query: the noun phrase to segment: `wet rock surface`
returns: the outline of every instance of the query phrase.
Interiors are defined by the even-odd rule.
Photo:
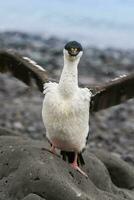
[[[107,151],[100,151],[96,150],[94,153],[90,153],[87,149],[84,154],[84,157],[86,164],[83,169],[88,175],[88,179],[75,170],[71,168],[69,164],[63,161],[58,155],[54,155],[48,150],[49,144],[45,141],[34,140],[22,135],[12,134],[13,133],[0,128],[0,200],[53,200],[64,200],[93,200],[91,199],[99,200],[134,200],[134,168],[129,165],[116,156],[106,152]]]

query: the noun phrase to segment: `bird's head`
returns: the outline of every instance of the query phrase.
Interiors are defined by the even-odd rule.
[[[63,51],[64,55],[64,57],[68,60],[72,61],[79,60],[83,53],[83,49],[81,44],[75,41],[72,41],[68,42],[65,46]]]

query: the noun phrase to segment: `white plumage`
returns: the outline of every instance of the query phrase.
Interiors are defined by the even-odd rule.
[[[89,119],[89,110],[90,92],[86,89],[87,88],[83,89],[78,88],[77,91],[75,91],[73,96],[69,98],[64,97],[60,92],[59,85],[55,83],[49,83],[45,84],[45,89],[46,87],[48,88],[44,90],[46,95],[43,104],[42,114],[44,123],[46,128],[46,133],[47,137],[52,144],[56,147],[62,150],[69,151],[81,152],[84,147],[85,147],[87,134],[88,134],[89,126],[88,127]]]
[[[47,137],[54,147],[58,148],[62,150],[69,151],[81,152],[85,148],[87,135],[89,130],[89,109],[91,94],[90,90],[87,88],[79,88],[78,83],[78,73],[77,69],[78,65],[82,52],[79,53],[76,57],[72,57],[68,54],[67,50],[64,50],[64,65],[59,84],[51,82],[44,84],[44,92],[45,96],[43,104],[42,114],[44,123],[45,124],[46,132]]]

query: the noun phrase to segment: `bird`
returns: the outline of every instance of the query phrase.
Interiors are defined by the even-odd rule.
[[[75,41],[73,41],[66,44],[64,50],[64,65],[59,82],[60,83],[46,83],[44,86],[44,92],[45,97],[44,99],[42,113],[43,121],[46,127],[46,135],[48,139],[52,145],[52,151],[54,152],[55,148],[61,149],[63,151],[75,152],[74,160],[71,165],[80,172],[85,175],[85,174],[80,168],[77,163],[78,154],[85,148],[86,140],[89,130],[89,108],[91,96],[91,91],[87,88],[82,88],[78,87],[78,64],[83,52],[81,44]]]
[[[134,92],[133,88],[134,82],[134,73],[129,74],[127,75],[125,74],[110,81],[102,85],[97,85],[93,87],[88,86],[80,87],[78,81],[78,66],[81,58],[83,54],[83,47],[79,42],[75,41],[70,41],[64,46],[63,51],[64,65],[58,82],[48,77],[47,72],[44,67],[39,66],[36,62],[27,57],[22,57],[17,53],[11,50],[4,51],[0,51],[0,72],[3,73],[9,72],[15,77],[22,81],[30,87],[33,83],[34,79],[39,90],[44,93],[44,98],[42,108],[42,117],[43,121],[46,131],[46,136],[51,145],[50,151],[55,154],[55,149],[59,149],[64,161],[67,157],[73,168],[80,172],[83,175],[87,177],[87,174],[80,168],[80,164],[82,165],[85,163],[82,154],[83,150],[86,148],[87,140],[89,132],[89,122],[90,114],[119,104],[125,102],[125,101],[134,97]]]

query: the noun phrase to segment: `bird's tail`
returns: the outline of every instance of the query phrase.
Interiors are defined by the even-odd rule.
[[[61,151],[61,155],[63,160],[66,161],[70,162],[68,163],[73,163],[75,155],[75,152],[73,152]],[[85,165],[84,159],[81,152],[80,154],[79,152],[78,157],[78,165],[82,165],[80,166]]]

